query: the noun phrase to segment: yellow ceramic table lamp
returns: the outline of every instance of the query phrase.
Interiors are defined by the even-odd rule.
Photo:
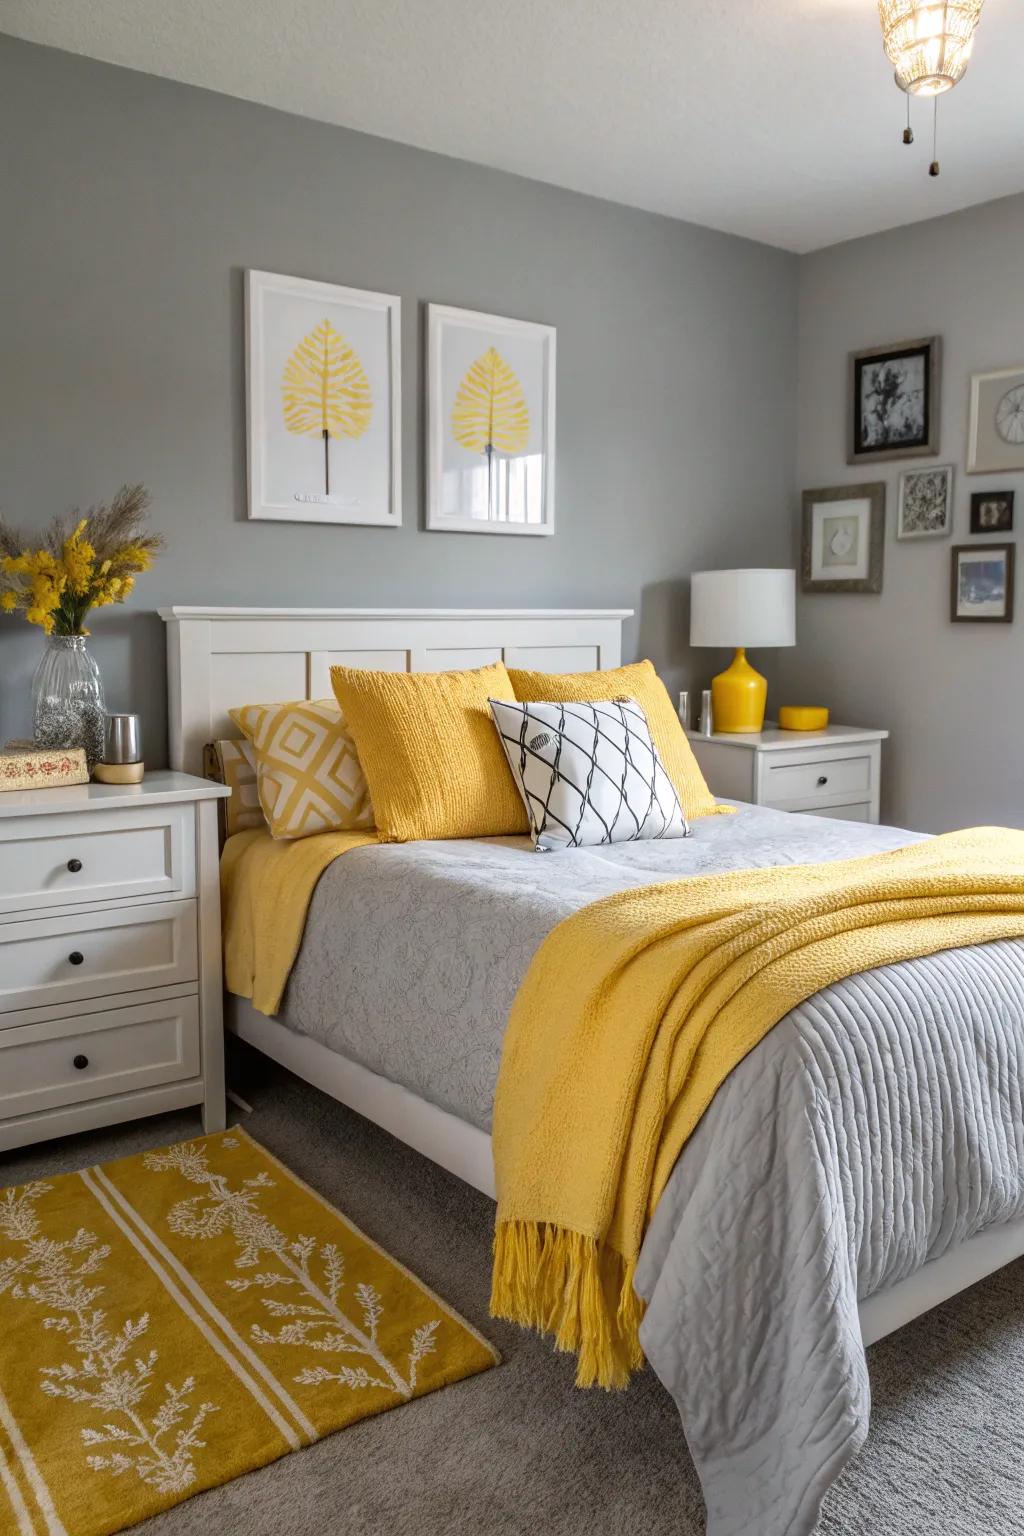
[[[712,680],[713,727],[715,732],[754,733],[763,729],[768,682],[746,660],[746,647],[778,647],[795,645],[795,571],[787,569],[732,569],[692,573],[690,644],[695,647],[736,648],[731,666]]]

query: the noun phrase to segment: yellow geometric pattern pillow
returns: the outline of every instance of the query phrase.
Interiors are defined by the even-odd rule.
[[[373,827],[373,812],[367,784],[354,743],[339,705],[334,699],[239,707],[228,712],[255,749],[258,796],[273,837],[292,840],[326,831],[366,829]]]

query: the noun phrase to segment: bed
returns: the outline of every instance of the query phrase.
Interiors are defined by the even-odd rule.
[[[714,1535],[811,1531],[822,1493],[863,1438],[870,1402],[862,1348],[1024,1252],[1024,1154],[1017,1047],[1024,1041],[1024,949],[1009,941],[889,967],[824,992],[783,1021],[733,1074],[681,1158],[645,1241],[637,1285],[649,1302],[644,1339],[647,1356],[676,1398],[704,1486]],[[266,1018],[240,997],[227,999],[228,1025],[242,1038],[486,1193],[494,1193],[488,1126],[503,1012],[533,948],[562,916],[610,890],[713,868],[831,859],[903,845],[915,834],[746,808],[735,817],[710,819],[691,842],[573,851],[571,866],[538,858],[517,838],[359,849],[332,865],[320,882],[280,1017]],[[173,766],[198,772],[204,743],[232,733],[225,711],[237,703],[325,695],[332,663],[421,670],[481,665],[494,659],[554,671],[618,665],[625,612],[323,612],[167,609]],[[464,968],[445,999],[442,964],[427,1009],[403,1019],[403,969],[422,978],[424,952],[446,953],[436,928],[417,939],[417,914],[447,913],[447,964]],[[771,1260],[737,1287],[737,1211]],[[828,1123],[864,1145],[821,1148],[802,1134],[831,1095],[838,1104]],[[715,1364],[732,1350],[744,1388],[731,1402],[714,1379]],[[759,1380],[772,1358],[775,1375],[800,1385],[781,1409]],[[757,1176],[733,1178],[726,1203],[706,1170],[749,1166]],[[358,941],[373,952],[374,964],[339,972],[331,957],[352,953]],[[748,1345],[765,1321],[749,1298],[755,1279],[758,1296],[772,1292],[771,1329]],[[679,1318],[700,1315],[701,1349],[687,1343]],[[980,1155],[986,1177],[963,1185],[956,1172]],[[743,1149],[772,1144],[767,1171]],[[763,1130],[766,1104],[790,1143]],[[838,1170],[837,1189],[815,1187],[821,1169]],[[954,1107],[927,1120],[930,1100]],[[928,1070],[914,1076],[924,1040]]]

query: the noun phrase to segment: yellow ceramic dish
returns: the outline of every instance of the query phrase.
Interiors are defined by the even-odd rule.
[[[781,729],[793,731],[817,731],[826,729],[829,722],[829,710],[823,707],[811,706],[782,706],[779,710],[778,724]]]

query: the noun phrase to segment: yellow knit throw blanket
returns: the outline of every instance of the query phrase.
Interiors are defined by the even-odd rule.
[[[638,1334],[643,1309],[631,1286],[644,1231],[683,1146],[726,1076],[788,1011],[821,988],[861,971],[938,951],[1024,934],[1024,831],[982,828],[945,835],[897,851],[836,863],[739,871],[624,891],[569,916],[543,942],[517,995],[506,1036],[492,1128],[498,1199],[492,1294],[492,1314],[553,1334],[559,1349],[578,1353],[578,1385],[623,1386],[643,1360]]]
[[[292,841],[274,840],[266,828],[238,832],[227,840],[221,859],[221,883],[225,984],[230,992],[252,1000],[254,1007],[268,1015],[276,1014],[301,943],[308,909],[320,876],[334,859],[351,850],[377,841],[376,833],[349,832],[323,833]]]

